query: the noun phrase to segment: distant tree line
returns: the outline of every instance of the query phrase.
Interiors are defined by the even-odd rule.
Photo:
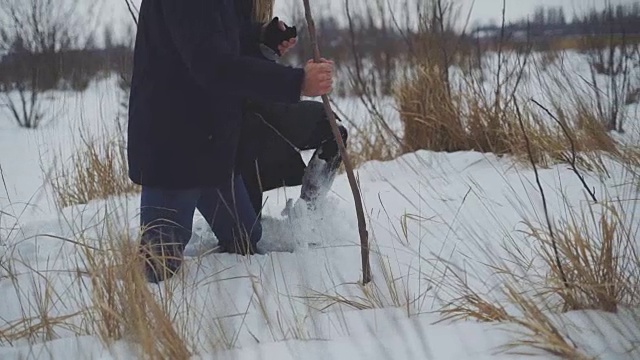
[[[91,80],[113,74],[120,74],[126,86],[126,78],[131,69],[132,42],[116,42],[110,28],[106,28],[103,33],[101,46],[96,46],[95,38],[91,37],[84,44],[65,44],[55,49],[33,49],[26,45],[24,39],[18,36],[7,42],[0,60],[0,91],[11,91],[24,79],[30,79],[32,86],[40,90],[64,89],[81,91],[87,87]],[[486,39],[494,39],[503,36],[511,40],[530,40],[577,36],[621,34],[640,36],[640,2],[635,4],[611,6],[601,11],[593,11],[568,19],[563,7],[538,7],[531,16],[506,24],[504,30],[498,25],[487,25],[478,27],[469,32],[475,37],[481,36]],[[353,23],[349,26],[341,25],[335,18],[327,17],[317,20],[317,26],[320,33],[319,42],[324,56],[332,58],[340,65],[352,61],[354,49],[363,59],[371,59],[381,66],[391,67],[392,57],[397,57],[408,51],[407,40],[416,36],[389,24],[378,25],[371,14],[359,14],[353,16]],[[301,45],[295,48],[288,62],[298,62],[312,56],[309,47]],[[301,18],[295,21],[298,26],[302,44],[306,44],[305,20]]]
[[[10,117],[21,127],[32,129],[51,118],[44,104],[45,92],[51,90],[64,90],[83,91],[88,87],[91,81],[115,73],[123,74],[123,84],[126,84],[132,56],[130,43],[115,43],[112,30],[104,31],[103,46],[97,46],[90,15],[84,11],[80,11],[79,0],[0,0],[0,112],[8,111]]]
[[[640,1],[632,4],[624,5],[608,6],[601,10],[591,10],[582,15],[574,15],[572,19],[568,19],[562,7],[537,7],[532,15],[506,24],[504,30],[501,25],[494,24],[476,27],[473,32],[476,36],[486,38],[497,38],[503,36],[515,40],[548,38],[621,35],[619,36],[640,36]]]
[[[24,84],[27,79],[30,87],[37,91],[60,90],[84,91],[92,80],[120,73],[125,78],[130,71],[132,59],[132,47],[130,42],[115,42],[111,28],[105,28],[102,46],[97,46],[93,36],[81,44],[67,45],[39,50],[34,50],[23,37],[17,36],[7,43],[7,48],[4,55],[0,57],[0,91],[5,92],[15,90]]]

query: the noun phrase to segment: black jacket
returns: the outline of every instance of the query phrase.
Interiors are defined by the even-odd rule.
[[[216,185],[228,178],[233,170],[242,122],[242,103],[247,99],[270,102],[295,103],[299,101],[304,71],[257,59],[259,25],[252,25],[249,17],[243,15],[242,9],[237,9],[235,0],[143,0],[141,5],[134,54],[134,65],[129,107],[128,142],[129,177],[137,184],[170,188],[185,188]]]

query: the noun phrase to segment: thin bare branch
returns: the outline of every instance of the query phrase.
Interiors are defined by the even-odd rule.
[[[577,166],[577,152],[576,148],[575,143],[568,130],[564,123],[551,113],[549,110],[534,99],[530,99],[534,104],[539,107],[549,115],[561,128],[563,132],[568,140],[570,144],[571,150],[571,157],[567,157],[567,161],[570,165],[573,172],[574,172],[593,201],[597,203],[598,200],[595,194],[595,189],[593,189],[587,184],[585,179],[583,175],[578,171]]]
[[[522,115],[517,100],[514,95],[513,101],[516,111],[519,124],[525,140],[528,155],[534,171],[536,182],[540,192],[543,204],[543,208],[548,229],[551,240],[557,266],[562,280],[565,287],[569,287],[568,281],[564,271],[562,263],[560,259],[559,252],[555,235],[552,224],[550,219],[546,197],[540,179],[536,163],[534,159],[529,138],[523,123]]]

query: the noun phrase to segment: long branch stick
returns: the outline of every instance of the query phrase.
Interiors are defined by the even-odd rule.
[[[140,12],[139,11],[133,3],[129,0],[125,0],[126,6],[127,4],[128,11],[136,26],[138,25],[138,22],[136,14]],[[135,13],[134,11],[135,8]]]
[[[368,234],[364,210],[360,191],[354,174],[353,165],[349,157],[337,124],[334,112],[332,111],[330,101],[327,95],[321,96],[329,120],[333,134],[337,142],[340,153],[343,160],[355,202],[361,246],[361,251],[363,275],[363,283],[366,284],[371,281],[371,273],[369,257],[369,243]],[[309,0],[303,0],[304,4],[306,19],[312,47],[314,52],[314,61],[319,62],[321,58],[317,40],[317,35],[314,21],[311,12]]]

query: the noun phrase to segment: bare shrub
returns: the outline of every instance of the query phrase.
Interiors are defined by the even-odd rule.
[[[494,88],[491,92],[485,89],[486,75],[484,71],[482,58],[493,54],[485,54],[479,46],[474,51],[469,49],[462,36],[452,30],[455,10],[452,2],[439,0],[430,2],[425,8],[419,33],[412,42],[416,54],[412,57],[411,68],[402,78],[395,95],[404,127],[403,152],[411,152],[421,149],[450,152],[467,151],[493,152],[498,154],[513,153],[518,144],[513,140],[517,132],[515,112],[510,104],[512,96],[520,85],[530,53],[525,50],[522,56],[518,55],[515,64],[508,66],[502,42],[498,44],[495,55],[497,67],[492,84]],[[463,65],[472,63],[477,66]]]
[[[433,0],[423,4],[416,9],[420,14],[419,32],[416,36],[407,39],[412,51],[409,63],[410,69],[402,78],[395,95],[400,111],[404,129],[403,152],[414,151],[421,149],[428,149],[436,151],[456,151],[470,148],[466,141],[465,126],[453,87],[451,75],[451,68],[454,64],[455,55],[458,48],[454,46],[459,42],[459,38],[452,29],[454,22],[453,18],[454,12],[451,1]]]
[[[83,17],[78,14],[78,4],[74,1],[34,0],[0,0],[0,49],[5,48],[8,54],[2,59],[5,66],[2,93],[3,102],[19,127],[32,129],[37,128],[45,118],[42,102],[46,89],[53,88],[59,79],[59,54],[78,45]]]
[[[638,87],[634,89],[630,89],[630,90],[626,97],[625,101],[625,105],[629,105],[633,104],[638,103],[640,102],[640,87]]]
[[[522,108],[520,116],[516,110],[514,99],[501,98],[498,102],[468,82],[457,90],[453,90],[451,98],[447,95],[446,88],[438,76],[431,71],[422,69],[415,78],[409,80],[399,88],[397,98],[404,127],[403,152],[411,152],[421,149],[450,152],[461,151],[475,151],[499,154],[508,154],[520,162],[528,163],[529,155],[525,139],[518,123],[521,115],[530,142],[529,147],[535,162],[544,166],[559,162],[574,162],[583,168],[605,170],[598,152],[617,152],[616,143],[597,119],[579,102],[569,109],[558,105],[557,109],[559,116],[550,115],[533,110],[535,106],[532,102]]]
[[[453,13],[452,1],[433,1],[425,6],[419,33],[411,41],[413,53],[396,89],[395,98],[404,128],[402,152],[411,152],[422,149],[442,152],[471,151],[513,155],[516,160],[528,158],[524,137],[520,131],[514,101],[522,102],[527,97],[526,104],[522,110],[534,160],[543,165],[558,162],[571,162],[588,169],[607,173],[601,157],[602,152],[616,155],[618,150],[616,142],[609,133],[612,116],[618,119],[623,118],[621,89],[628,88],[629,59],[612,66],[622,75],[619,80],[613,75],[610,86],[618,89],[609,91],[612,95],[593,94],[603,88],[595,74],[587,92],[572,73],[566,72],[556,52],[551,61],[546,53],[536,54],[531,52],[532,44],[526,44],[517,49],[509,49],[504,20],[499,41],[488,52],[486,45],[477,44],[475,51],[469,51],[464,36],[447,30]],[[549,116],[528,101],[527,90],[521,88],[523,83],[537,74],[547,92],[546,97],[557,116]],[[620,61],[626,57],[616,49],[609,55]],[[564,89],[556,94],[546,82],[550,76],[556,89]],[[470,62],[479,64],[479,68],[463,65]],[[620,120],[615,120],[616,127],[621,129]]]
[[[640,61],[638,52],[639,44],[627,42],[627,37],[623,34],[620,39],[613,33],[613,22],[611,32],[605,41],[597,37],[585,37],[589,47],[585,52],[590,65],[590,80],[589,85],[592,89],[591,94],[594,100],[595,113],[607,130],[612,131],[624,132],[624,126],[628,116],[626,106],[633,103],[633,76],[635,64]]]

